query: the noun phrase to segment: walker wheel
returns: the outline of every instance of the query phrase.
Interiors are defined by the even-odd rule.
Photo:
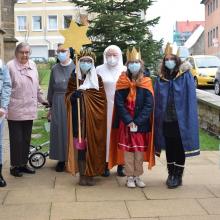
[[[29,158],[29,162],[32,167],[36,169],[38,169],[44,166],[44,165],[46,161],[46,159],[43,153],[39,152],[34,152],[36,153],[31,154]]]

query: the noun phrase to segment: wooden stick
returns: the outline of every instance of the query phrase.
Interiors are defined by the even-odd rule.
[[[77,98],[77,102],[78,118],[78,135],[79,143],[81,143],[81,124],[80,109],[80,98]],[[76,53],[76,79],[77,91],[79,87],[78,74],[78,56]]]

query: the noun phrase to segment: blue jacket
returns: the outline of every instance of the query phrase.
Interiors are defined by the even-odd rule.
[[[138,127],[138,132],[148,132],[151,130],[150,119],[151,114],[153,110],[153,97],[150,91],[146,89],[137,87],[136,99],[135,104],[135,113],[133,119],[125,107],[125,105],[126,99],[129,93],[129,89],[125,89],[117,90],[115,94],[115,117],[113,123],[113,128],[118,128],[119,126],[119,121],[121,120],[127,125],[132,122],[134,122]]]
[[[5,110],[9,107],[8,106],[10,100],[11,90],[12,88],[11,81],[8,69],[5,65],[2,65],[2,67],[0,67],[0,108],[4,108]]]
[[[197,107],[197,101],[194,80],[190,72],[187,71],[181,75],[173,80],[168,81],[161,79],[163,78],[158,77],[154,84],[155,96],[155,122],[154,126],[155,130],[154,134],[155,136],[154,140],[156,152],[158,154],[160,154],[161,150],[165,148],[165,141],[163,127],[163,123],[166,111],[169,91],[172,87],[174,96],[174,101],[179,128],[182,142],[186,156],[194,156],[200,154],[199,139],[199,135]]]

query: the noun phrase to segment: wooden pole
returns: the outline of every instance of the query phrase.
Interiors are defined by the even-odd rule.
[[[77,102],[78,118],[78,135],[79,143],[81,143],[81,124],[80,109],[80,98],[77,98]],[[76,79],[77,91],[79,87],[78,71],[78,56],[76,53]]]

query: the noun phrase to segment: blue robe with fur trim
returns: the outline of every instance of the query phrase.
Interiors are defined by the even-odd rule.
[[[194,156],[200,154],[199,139],[199,134],[197,108],[197,101],[195,87],[193,78],[190,72],[186,71],[178,76],[174,79],[169,81],[165,79],[158,77],[155,82],[154,86],[155,94],[155,134],[154,132],[155,138],[155,150],[156,154],[160,155],[161,149],[165,149],[165,139],[163,133],[163,123],[167,105],[169,89],[173,87],[174,101],[178,122],[183,148],[184,146],[185,156]]]

